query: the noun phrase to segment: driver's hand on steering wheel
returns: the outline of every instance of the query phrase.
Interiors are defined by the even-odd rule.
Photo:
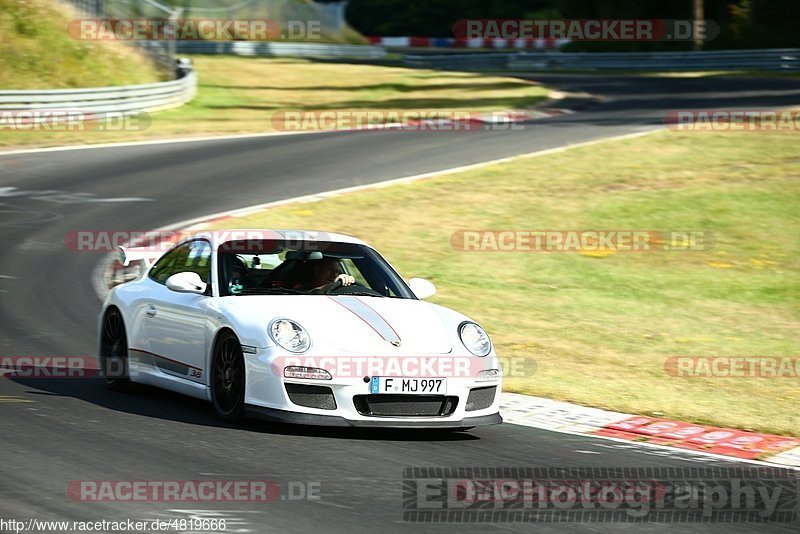
[[[340,282],[342,286],[349,286],[355,284],[355,279],[353,276],[345,274],[339,274],[333,281],[333,283]]]

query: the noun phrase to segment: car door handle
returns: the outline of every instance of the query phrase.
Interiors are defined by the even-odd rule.
[[[145,311],[147,316],[153,318],[151,317],[155,317],[156,313],[156,308],[152,304],[147,306]]]

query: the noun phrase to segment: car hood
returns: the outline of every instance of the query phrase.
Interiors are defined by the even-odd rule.
[[[313,352],[319,354],[326,352],[374,355],[379,354],[446,354],[452,351],[451,333],[447,329],[435,306],[424,301],[409,299],[351,296],[287,295],[251,295],[236,297],[226,297],[224,306],[228,314],[239,321],[252,324],[254,320],[261,324],[266,333],[268,323],[275,318],[285,318],[293,320],[303,326],[311,335]]]

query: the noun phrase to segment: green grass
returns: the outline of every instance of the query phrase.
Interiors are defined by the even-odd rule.
[[[44,89],[111,86],[156,82],[162,79],[148,56],[122,43],[79,40],[71,38],[66,31],[68,22],[79,17],[77,13],[58,3],[44,0],[0,0],[0,89]]]
[[[151,114],[152,121],[147,129],[130,131],[42,131],[20,132],[0,129],[0,146],[45,146],[99,143],[184,136],[280,131],[282,123],[273,123],[273,114],[285,111],[390,112],[484,112],[531,107],[547,98],[549,91],[536,83],[517,79],[453,72],[443,72],[402,68],[279,59],[212,56],[195,56],[193,60],[199,79],[198,94],[194,100],[181,108]]]
[[[505,389],[610,409],[645,414],[659,412],[676,419],[800,436],[800,381],[796,378],[679,378],[666,375],[663,363],[672,356],[800,356],[797,334],[800,330],[800,166],[796,139],[790,134],[722,134],[662,132],[642,138],[605,143],[412,183],[344,195],[317,202],[280,207],[230,222],[229,227],[294,227],[337,231],[358,236],[375,245],[404,275],[430,278],[440,290],[432,301],[463,311],[483,324],[492,336],[499,356],[535,359],[538,369],[532,377],[507,379]],[[714,231],[717,243],[711,250],[585,255],[578,253],[458,252],[450,244],[451,233],[465,229],[622,229]]]

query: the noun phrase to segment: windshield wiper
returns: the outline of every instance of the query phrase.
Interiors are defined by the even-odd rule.
[[[378,297],[385,298],[385,295],[381,295],[380,293],[374,292],[349,292],[343,295],[346,296],[365,296]],[[336,293],[333,293],[332,296],[336,296]]]
[[[301,294],[305,295],[307,292],[299,290],[289,288],[269,287],[271,288],[248,288],[241,290],[241,295],[256,294]]]

